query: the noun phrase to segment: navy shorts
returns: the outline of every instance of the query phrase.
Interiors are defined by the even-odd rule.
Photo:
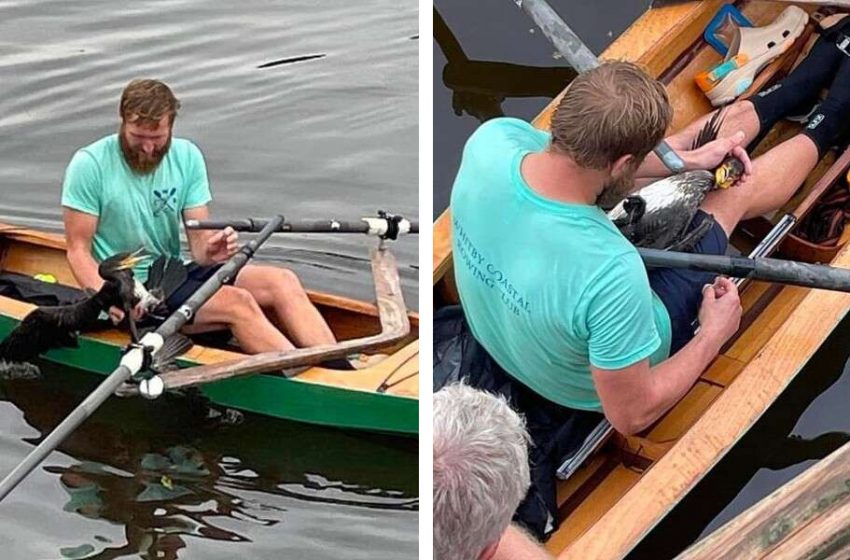
[[[187,279],[166,299],[167,314],[170,315],[180,307],[207,280],[217,272],[223,265],[219,264],[204,266],[192,262],[187,265]],[[146,328],[154,328],[161,324],[162,320],[146,314],[137,325]],[[191,325],[194,320],[194,316],[186,323]],[[235,278],[226,284],[232,285],[235,280]]]
[[[169,313],[173,313],[177,309],[205,282],[215,274],[223,265],[219,264],[204,266],[192,262],[187,265],[187,279],[167,298],[166,303]],[[232,285],[235,278],[226,283]]]
[[[697,318],[702,299],[702,289],[704,285],[712,283],[717,276],[716,273],[680,269],[662,268],[648,269],[648,275],[650,286],[664,304],[670,317],[672,335],[670,355],[674,354],[689,342],[694,336],[694,322]],[[728,245],[727,235],[720,225],[716,223],[700,240],[690,252],[699,254],[724,255]],[[708,218],[708,213],[698,210],[687,231],[690,231]]]

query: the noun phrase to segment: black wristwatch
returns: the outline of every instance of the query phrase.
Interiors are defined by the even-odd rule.
[[[682,173],[685,169],[685,163],[682,159],[669,145],[666,141],[662,140],[653,150],[665,166],[674,174]]]

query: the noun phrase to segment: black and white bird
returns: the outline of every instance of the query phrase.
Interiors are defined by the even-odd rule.
[[[104,282],[97,292],[89,293],[84,299],[68,305],[39,307],[30,312],[21,322],[0,344],[0,359],[9,362],[26,362],[53,348],[77,346],[78,333],[96,329],[99,325],[101,314],[113,306],[124,310],[134,342],[139,340],[138,330],[132,316],[132,309],[142,300],[147,313],[156,314],[166,299],[186,278],[185,266],[177,259],[162,256],[154,262],[147,284],[143,286],[133,275],[133,267],[150,257],[141,249],[131,253],[119,253],[101,262],[97,270]]]
[[[688,228],[707,193],[718,188],[729,188],[744,173],[744,164],[737,157],[729,156],[714,171],[704,170],[687,171],[652,183],[626,198],[608,212],[608,216],[626,238],[638,247],[673,250],[689,250],[707,233],[714,223],[712,216],[688,233]],[[696,149],[716,139],[722,122],[722,111],[718,111],[705,125],[694,141],[692,149]]]

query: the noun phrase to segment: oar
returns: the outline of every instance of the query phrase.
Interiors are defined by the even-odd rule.
[[[699,270],[721,274],[737,278],[746,278],[805,287],[846,292],[850,292],[850,270],[836,267],[763,257],[754,258],[682,253],[654,249],[638,248],[640,255],[647,266]]]
[[[168,337],[178,332],[200,307],[240,270],[256,251],[284,221],[281,215],[270,220],[257,237],[246,244],[232,257],[210,278],[177,310],[155,331],[145,335],[138,344],[134,345],[122,356],[119,366],[30,453],[15,469],[0,482],[0,501],[4,498],[37,466],[126,381],[141,370],[149,358],[159,350]]]
[[[359,220],[352,221],[340,220],[312,220],[286,221],[277,228],[276,233],[358,233],[376,236],[387,239],[396,239],[399,235],[408,234],[419,234],[418,221],[410,221],[400,216],[395,216],[379,213],[378,217],[365,217]],[[259,231],[267,225],[267,221],[262,219],[249,218],[245,219],[199,221],[188,219],[185,223],[187,229],[222,229],[230,227],[237,231],[248,232],[254,232]]]

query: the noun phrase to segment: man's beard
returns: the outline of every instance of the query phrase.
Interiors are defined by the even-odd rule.
[[[167,142],[161,149],[155,150],[151,156],[149,156],[139,149],[132,149],[127,143],[123,126],[119,133],[120,144],[125,160],[130,168],[136,173],[140,175],[146,175],[154,172],[169,150],[171,143],[171,136],[170,132]]]
[[[607,211],[613,208],[627,196],[635,190],[635,175],[636,169],[629,168],[623,172],[620,176],[611,178],[604,186],[596,201],[598,206]]]

